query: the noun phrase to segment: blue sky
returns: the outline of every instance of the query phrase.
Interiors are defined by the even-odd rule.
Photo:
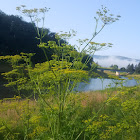
[[[97,55],[117,55],[124,56],[132,58],[140,59],[140,54],[139,56],[140,50],[140,34],[139,36],[140,30],[140,7],[139,9],[140,4],[140,0],[84,0],[3,0],[0,5],[0,9],[7,14],[19,15],[20,14],[16,11],[16,7],[22,5],[26,5],[28,9],[29,8],[39,8],[46,7],[50,8],[50,11],[46,14],[45,27],[50,29],[51,31],[55,32],[64,31],[68,31],[71,29],[73,29],[77,31],[77,36],[75,40],[79,38],[82,39],[89,38],[92,36],[95,26],[95,22],[94,18],[96,15],[96,11],[101,8],[101,5],[103,5],[110,9],[111,13],[118,15],[122,15],[121,16],[120,20],[110,25],[107,25],[104,29],[93,41],[101,43],[112,43],[114,47],[94,53]],[[74,44],[75,43],[76,43],[73,38],[70,43]],[[29,21],[28,19],[24,17],[25,20]]]

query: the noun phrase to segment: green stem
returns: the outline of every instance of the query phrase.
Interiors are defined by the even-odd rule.
[[[93,39],[102,31],[106,24],[103,24],[102,28],[97,32],[94,33],[92,37],[85,46],[82,50],[81,52],[83,52]],[[71,66],[68,68],[70,68],[77,59],[79,57],[76,57],[72,62]],[[98,22],[97,21],[95,30],[96,32]]]

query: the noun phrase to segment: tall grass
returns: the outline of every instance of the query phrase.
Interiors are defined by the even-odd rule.
[[[109,139],[112,140],[137,139],[139,138],[140,106],[139,87],[126,88],[122,86],[121,88],[115,88],[115,91],[108,89],[103,92],[85,93],[73,93],[73,89],[79,82],[84,81],[89,78],[88,71],[86,71],[91,58],[89,55],[83,64],[81,59],[87,55],[87,54],[92,55],[98,50],[102,49],[104,47],[111,47],[112,43],[96,43],[91,41],[103,30],[103,28],[107,25],[116,21],[120,16],[114,18],[113,15],[109,15],[107,8],[102,7],[102,9],[97,12],[95,31],[91,39],[79,40],[79,52],[75,50],[74,46],[69,45],[66,40],[75,35],[74,31],[66,33],[56,34],[56,41],[49,41],[45,44],[42,40],[45,35],[43,28],[44,26],[44,16],[43,17],[43,25],[41,31],[39,27],[35,28],[38,36],[37,38],[41,43],[37,46],[42,49],[47,61],[42,63],[35,64],[33,68],[31,61],[31,57],[35,54],[31,53],[29,54],[23,53],[13,56],[0,56],[0,60],[8,60],[12,67],[12,70],[3,74],[9,82],[4,86],[11,86],[16,90],[19,95],[26,92],[24,95],[24,100],[17,96],[13,98],[2,100],[0,107],[0,139],[18,140],[22,139],[27,140],[91,140]],[[47,9],[24,9],[25,6],[17,7],[17,9],[29,16],[32,22],[34,17],[38,26],[38,20],[37,15],[39,10],[44,15]],[[47,48],[50,48],[54,50],[51,61],[46,54]],[[91,64],[90,67],[90,72],[93,71],[95,65]],[[101,19],[102,25],[99,29],[97,28]],[[62,38],[65,43],[60,43]],[[84,48],[80,51],[81,44]],[[30,98],[34,96],[34,100]]]
[[[17,140],[28,139],[37,139],[44,140],[48,139],[61,140],[70,140],[81,139],[90,140],[94,139],[97,140],[101,139],[110,140],[124,140],[131,139],[138,140],[140,133],[140,97],[139,93],[140,91],[139,87],[133,87],[129,88],[124,87],[114,91],[110,90],[110,92],[105,90],[101,91],[83,93],[75,94],[71,94],[65,107],[62,118],[61,126],[57,125],[59,124],[58,119],[59,107],[56,101],[53,100],[53,98],[49,98],[44,96],[45,101],[49,101],[52,106],[52,110],[40,102],[39,98],[37,103],[33,100],[25,99],[20,99],[17,97],[10,99],[1,100],[0,109],[0,139],[13,139]],[[78,138],[77,136],[82,132],[82,133]],[[61,130],[57,127],[61,127]]]

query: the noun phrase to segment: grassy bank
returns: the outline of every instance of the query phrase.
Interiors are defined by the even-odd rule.
[[[47,95],[44,96],[45,102],[49,103],[51,107],[46,104],[40,100],[36,101],[27,99],[20,99],[19,97],[9,98],[1,100],[0,107],[0,139],[19,140],[25,139],[56,140],[76,140],[74,139],[83,140],[93,140],[91,139],[100,140],[130,140],[138,140],[140,136],[140,94],[139,96],[140,88],[136,87],[127,88],[123,87],[123,88],[112,89],[108,89],[101,91],[95,91],[83,93],[72,94],[71,93],[67,99],[68,101],[63,110],[63,114],[61,114],[62,120],[61,125],[58,125],[58,121],[60,116],[59,111],[59,105],[53,96],[57,96],[52,94],[52,97],[47,97]]]
[[[109,71],[105,70],[104,73],[108,75],[111,75],[116,76],[116,72]],[[127,76],[127,72],[120,72],[120,76]]]
[[[128,75],[126,76],[129,78],[140,79],[140,74],[134,74],[136,73]]]

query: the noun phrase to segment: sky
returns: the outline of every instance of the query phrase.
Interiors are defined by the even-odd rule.
[[[93,42],[104,43],[111,43],[113,44],[112,48],[104,49],[95,53],[96,55],[123,56],[132,58],[136,59],[140,59],[140,34],[139,36],[140,30],[140,0],[84,0],[1,0],[0,9],[8,15],[21,15],[17,10],[16,12],[16,7],[21,5],[25,5],[29,8],[42,8],[46,7],[51,9],[46,14],[45,23],[45,27],[50,29],[50,31],[55,32],[63,31],[67,32],[72,29],[78,32],[76,38],[71,39],[70,42],[72,44],[77,44],[76,40],[79,39],[91,38],[95,29],[95,21],[94,17],[96,16],[96,11],[101,8],[101,5],[103,5],[109,9],[112,14],[121,16],[120,20],[112,24],[106,26],[99,35],[94,38]],[[29,19],[23,16],[23,20],[29,21]]]

